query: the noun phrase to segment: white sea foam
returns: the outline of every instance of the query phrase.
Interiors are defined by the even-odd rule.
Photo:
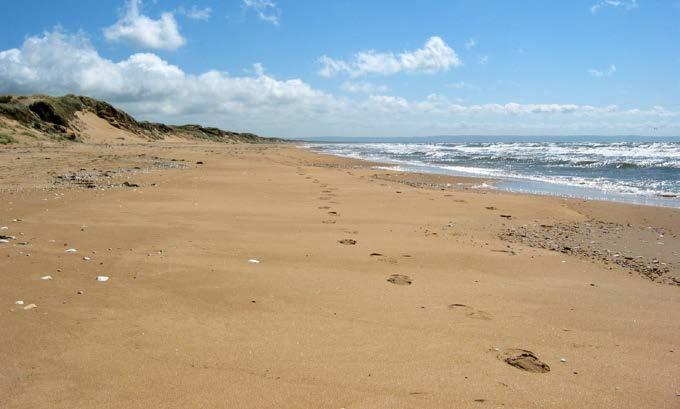
[[[632,142],[610,143],[572,142],[498,143],[378,143],[314,144],[308,146],[325,153],[393,164],[400,170],[410,170],[496,178],[506,181],[505,185],[510,190],[527,189],[527,184],[531,184],[531,189],[546,193],[564,192],[568,188],[572,189],[568,194],[583,195],[598,191],[605,196],[609,194],[649,197],[680,195],[680,142]]]

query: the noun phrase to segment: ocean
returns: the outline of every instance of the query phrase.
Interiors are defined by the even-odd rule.
[[[680,208],[680,138],[661,138],[645,140],[640,137],[615,138],[579,137],[543,141],[528,137],[485,137],[481,138],[440,137],[434,138],[385,139],[355,139],[339,142],[330,138],[326,141],[311,141],[305,146],[321,153],[382,162],[397,171],[410,171],[493,178],[499,181],[491,188],[508,191],[623,202]]]

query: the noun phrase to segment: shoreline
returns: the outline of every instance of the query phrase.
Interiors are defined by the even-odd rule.
[[[478,179],[372,169],[369,162],[317,154],[291,145],[157,143],[145,145],[68,145],[0,148],[0,228],[0,234],[15,237],[0,245],[3,263],[0,320],[8,341],[0,347],[2,407],[87,408],[203,407],[283,408],[324,407],[422,408],[500,406],[514,408],[676,407],[680,359],[676,343],[680,328],[677,285],[680,211],[675,209],[528,195],[470,188]],[[613,256],[655,258],[670,269],[658,277],[645,275],[613,260]],[[530,373],[507,362],[522,349],[546,365]],[[591,249],[613,251],[607,262],[574,251],[582,240]],[[549,235],[554,248],[532,245],[537,231],[542,244]],[[500,236],[514,229],[523,240],[506,240]]]
[[[449,175],[453,176],[495,180],[498,190],[513,193],[576,199],[577,200],[590,200],[648,206],[680,209],[680,200],[677,194],[671,193],[659,193],[652,195],[618,192],[610,192],[600,187],[585,187],[581,184],[563,183],[542,179],[538,177],[529,175],[519,176],[485,176],[472,171],[450,170],[426,163],[416,164],[396,160],[394,161],[380,162],[386,167],[392,167],[394,171],[405,172]],[[339,153],[331,153],[322,151],[312,145],[323,145],[325,142],[308,142],[305,146],[297,145],[302,149],[307,149],[320,154],[337,156],[349,159],[366,160]]]

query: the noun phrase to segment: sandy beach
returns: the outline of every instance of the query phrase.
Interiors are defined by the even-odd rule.
[[[132,144],[64,144],[0,147],[0,235],[8,237],[0,246],[0,329],[0,408],[677,408],[680,404],[680,294],[679,282],[680,210],[507,193],[475,188],[484,180],[398,173],[375,168],[369,163],[316,154],[295,146],[159,142]]]

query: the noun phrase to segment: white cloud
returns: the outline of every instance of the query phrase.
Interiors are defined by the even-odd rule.
[[[465,106],[457,104],[453,104],[449,106],[449,111],[456,113],[488,113],[510,115],[533,114],[586,114],[615,112],[619,108],[613,105],[602,107],[598,107],[587,105],[565,104],[529,104],[507,103],[505,104],[491,104],[471,105]]]
[[[486,65],[489,61],[489,57],[487,56],[483,56],[479,57],[479,61],[478,59],[480,65]]]
[[[464,43],[466,49],[469,49],[474,48],[477,44],[475,40],[474,39],[470,39]]]
[[[379,85],[364,81],[345,81],[341,86],[342,89],[348,92],[357,93],[364,93],[368,94],[383,93],[388,91],[388,87],[381,84]]]
[[[591,69],[588,71],[592,77],[608,77],[613,75],[617,70],[616,66],[612,64],[608,69],[604,71],[595,69]]]
[[[280,25],[280,19],[281,11],[273,1],[267,0],[243,0],[242,5],[245,9],[254,11],[261,20],[268,22],[276,26]]]
[[[126,14],[114,24],[104,29],[104,35],[107,40],[112,41],[125,41],[145,48],[156,49],[174,50],[184,45],[186,41],[179,32],[178,26],[173,14],[168,12],[162,14],[158,20],[152,19],[140,13],[141,0],[130,0],[127,4]]]
[[[613,105],[605,106],[542,103],[538,104],[514,103],[463,104],[434,93],[420,99],[408,99],[395,95],[387,95],[376,86],[367,94],[354,97],[339,96],[317,89],[300,79],[278,79],[267,73],[262,64],[254,64],[247,75],[235,76],[224,72],[212,70],[197,74],[189,74],[152,53],[137,53],[119,61],[113,61],[102,57],[83,35],[70,35],[57,31],[30,37],[18,48],[0,51],[0,93],[43,93],[57,95],[68,93],[84,94],[109,101],[141,119],[174,123],[198,123],[239,131],[246,131],[275,136],[298,137],[317,135],[389,135],[398,136],[434,134],[496,134],[500,133],[529,134],[562,134],[643,133],[653,126],[670,135],[680,133],[680,113],[660,107],[644,108],[621,108]]]
[[[254,73],[258,76],[263,76],[264,74],[264,67],[262,63],[254,63],[253,65],[253,69]]]
[[[177,8],[177,13],[191,19],[197,20],[201,20],[206,21],[210,19],[212,13],[212,9],[210,7],[200,8],[194,5],[190,9],[186,9],[183,7]]]
[[[118,62],[102,58],[86,39],[79,35],[73,36],[58,32],[50,32],[40,36],[29,37],[19,49],[12,49],[0,52],[0,92],[61,94],[72,93],[88,95],[108,100],[133,109],[136,114],[159,116],[185,116],[197,113],[208,115],[224,114],[226,119],[231,115],[253,115],[269,111],[286,112],[292,117],[325,110],[331,105],[335,108],[343,105],[331,95],[315,89],[299,79],[279,80],[265,74],[262,65],[254,65],[255,76],[232,76],[227,73],[213,70],[196,75],[189,74],[152,53],[138,53]]]
[[[405,99],[401,97],[385,95],[370,95],[366,101],[362,105],[370,110],[376,111],[388,112],[403,111],[408,110],[410,106],[409,102]]]
[[[637,8],[638,6],[637,0],[601,0],[591,6],[590,10],[592,14],[596,13],[601,9],[609,7],[616,8],[621,8],[627,10],[631,10]]]
[[[325,77],[331,77],[344,72],[353,77],[357,77],[372,74],[389,75],[401,72],[421,72],[432,73],[440,71],[447,71],[452,67],[459,67],[462,63],[455,51],[448,46],[439,36],[433,36],[428,39],[423,48],[405,52],[396,55],[390,52],[386,53],[379,53],[372,50],[355,54],[353,59],[349,62],[338,60],[325,56],[319,58],[322,67],[318,74]]]

